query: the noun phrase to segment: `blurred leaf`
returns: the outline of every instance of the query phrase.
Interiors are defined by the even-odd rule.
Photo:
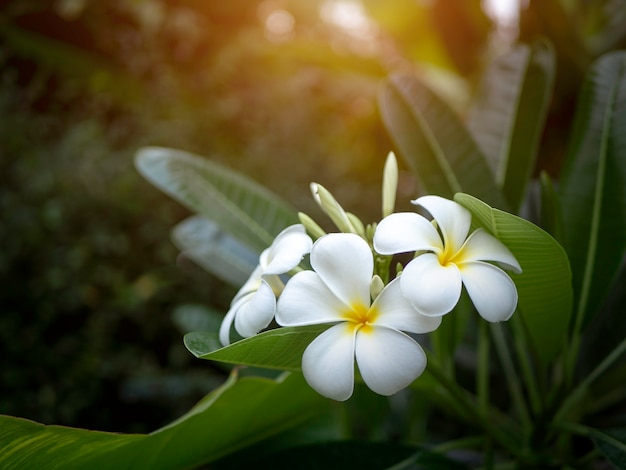
[[[624,333],[626,329],[626,315],[624,315],[624,307],[626,303],[626,289],[622,288],[626,285],[626,256],[623,261],[615,284],[616,288],[609,293],[602,307],[589,321],[585,327],[581,349],[584,353],[580,358],[580,363],[589,372],[615,349],[624,339]],[[620,375],[616,386],[624,386],[624,375]],[[606,372],[604,377],[621,371],[613,367],[611,370]],[[622,361],[625,367],[626,361]]]
[[[209,272],[226,282],[236,287],[244,284],[258,263],[258,254],[225,232],[214,222],[202,216],[192,216],[179,223],[172,231],[172,239],[181,252]]]
[[[260,459],[248,457],[248,459],[225,465],[218,465],[216,470],[231,470],[252,468],[293,469],[311,470],[316,469],[335,470],[343,470],[347,468],[382,469],[443,470],[462,470],[468,467],[449,459],[439,454],[396,443],[356,441],[339,441],[301,446],[287,449],[271,454]]]
[[[135,101],[144,94],[141,84],[128,73],[99,56],[49,37],[28,31],[5,21],[0,21],[0,37],[13,49],[25,57],[35,60],[38,64],[43,65],[66,77],[74,78],[80,80],[86,88],[95,93],[105,93],[116,98],[119,104],[123,104],[129,101]]]
[[[387,81],[378,98],[384,123],[400,154],[406,161],[420,183],[422,191],[429,194],[435,194],[450,198],[457,192],[471,193],[497,207],[506,208],[507,204],[495,181],[487,163],[466,129],[452,110],[414,76],[405,74],[393,74]]]
[[[605,455],[616,468],[621,470],[626,469],[626,428],[620,428],[607,431],[593,430],[591,434],[594,441],[599,450]]]
[[[266,188],[243,175],[203,158],[179,150],[155,147],[146,147],[137,153],[135,161],[137,169],[146,179],[193,211],[215,222],[219,227],[242,243],[260,252],[272,243],[274,236],[287,226],[298,222],[296,211]]]
[[[562,217],[559,197],[552,181],[547,173],[543,172],[540,174],[541,194],[540,225],[561,244],[563,241],[563,234]]]
[[[569,327],[572,308],[572,299],[571,272],[565,251],[551,236],[540,228],[524,219],[491,207],[479,200],[466,194],[456,194],[454,200],[471,211],[475,221],[503,242],[516,257],[522,268],[522,275],[511,274],[511,278],[516,284],[519,296],[518,308],[531,340],[533,349],[541,363],[545,365],[558,354],[565,342]]]
[[[218,330],[224,317],[223,312],[216,311],[203,304],[197,304],[185,303],[176,306],[172,313],[172,323],[184,334],[189,332],[201,330],[208,331]]]
[[[468,128],[488,160],[496,179],[496,183],[503,191],[511,208],[517,213],[523,200],[528,182],[532,174],[551,96],[555,72],[555,59],[554,52],[550,44],[544,41],[537,41],[530,46],[522,44],[517,45],[507,53],[495,59],[488,67],[481,80],[477,94],[468,116]]]
[[[120,469],[147,468],[170,469],[193,468],[212,461],[293,427],[297,426],[319,414],[328,402],[308,387],[300,374],[284,374],[278,381],[250,377],[239,379],[234,375],[221,387],[205,397],[185,415],[172,423],[150,434],[116,434],[57,426],[48,426],[23,419],[0,415],[0,466],[4,469],[33,468],[113,468]]]
[[[612,49],[619,48],[619,43],[623,40],[626,35],[626,29],[623,27],[626,22],[626,0],[597,0],[593,2],[581,2],[578,6],[579,11],[578,18],[585,22],[584,27],[586,34],[586,42],[590,47],[594,54],[599,55]]]
[[[303,352],[313,339],[327,329],[330,325],[315,325],[313,326],[291,327],[284,327],[266,331],[252,337],[241,340],[221,348],[216,334],[207,332],[196,332],[188,333],[184,338],[185,345],[192,354],[199,358],[234,364],[294,371],[301,371],[301,360]]]
[[[565,234],[565,246],[572,266],[574,290],[577,294],[577,316],[584,326],[597,311],[612,287],[626,249],[626,157],[626,64],[626,52],[617,52],[603,56],[595,62],[588,74],[579,99],[569,152],[562,174],[560,192]]]

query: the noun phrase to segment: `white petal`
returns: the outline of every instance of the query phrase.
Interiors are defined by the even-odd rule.
[[[355,328],[353,324],[347,322],[343,322],[330,328],[311,342],[304,352],[302,360],[302,370],[307,383],[315,390],[322,395],[335,400],[342,401],[346,400],[352,395],[354,383],[354,352]]]
[[[479,314],[487,321],[496,322],[508,320],[515,311],[518,299],[516,287],[510,277],[501,269],[488,263],[478,262],[473,262],[461,265],[461,273],[464,285],[471,299]]]
[[[469,236],[460,254],[462,257],[462,262],[475,261],[494,261],[519,274],[522,272],[520,265],[509,249],[499,240],[480,227]]]
[[[323,282],[318,274],[312,271],[303,271],[298,273],[288,281],[286,286],[279,298],[277,303],[276,320],[280,326],[298,326],[329,323],[340,321],[344,319],[341,314],[349,308],[333,294]]]
[[[373,274],[373,255],[367,242],[357,235],[348,233],[332,233],[319,238],[315,243],[311,251],[310,264],[330,290],[348,306],[358,302],[366,306],[370,305],[369,287]]]
[[[233,302],[229,310],[222,321],[219,332],[219,338],[222,345],[226,346],[230,344],[230,329],[235,318],[237,312],[240,306],[244,303],[248,302],[248,298],[241,297],[237,302]],[[248,293],[248,297],[254,294]]]
[[[461,205],[451,200],[436,196],[430,195],[419,198],[411,202],[425,208],[433,217],[436,221],[444,237],[444,242],[449,250],[453,253],[459,250],[467,237],[470,228],[471,220],[471,213]]]
[[[240,289],[234,297],[231,302],[231,307],[242,298],[248,295],[257,291],[262,281],[262,268],[259,266],[257,266],[252,273],[248,279]]]
[[[378,223],[373,240],[374,248],[378,253],[386,255],[422,250],[431,250],[438,251],[442,250],[443,246],[441,238],[432,223],[425,218],[415,213],[406,212],[404,213],[395,213],[388,216]]]
[[[264,274],[284,274],[297,266],[305,255],[310,252],[313,243],[310,237],[304,233],[304,227],[300,225],[294,225],[283,231],[275,240],[263,260],[265,262],[264,269]],[[298,227],[302,227],[301,231]]]
[[[376,326],[367,330],[361,328],[357,333],[355,351],[356,359],[362,378],[369,388],[379,394],[387,396],[395,393],[411,384],[424,370],[426,366],[426,355],[420,346],[410,337],[399,331],[379,326]]]
[[[402,292],[422,314],[430,316],[441,316],[452,310],[459,300],[462,288],[461,275],[458,268],[452,262],[446,266],[441,265],[436,255],[427,253],[419,256],[407,264],[400,277]]]
[[[378,315],[372,323],[403,331],[415,333],[427,333],[433,331],[440,325],[442,320],[441,316],[434,317],[430,317],[420,314],[409,300],[402,295],[400,279],[395,279],[386,286],[373,303],[372,308],[378,310]]]
[[[249,300],[241,305],[238,310],[235,317],[235,328],[240,335],[244,337],[248,337],[253,336],[263,329],[267,327],[273,319],[276,308],[276,298],[271,288],[266,282],[262,282],[257,292],[252,295]]]

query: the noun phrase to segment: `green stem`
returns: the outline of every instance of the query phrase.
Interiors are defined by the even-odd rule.
[[[479,410],[481,414],[486,415],[489,407],[489,375],[490,369],[489,365],[490,343],[488,324],[483,321],[479,321],[478,353],[478,358],[476,384]]]
[[[478,409],[476,405],[476,400],[472,398],[467,390],[463,389],[455,382],[449,379],[444,372],[434,361],[429,361],[428,370],[432,376],[451,396],[460,406],[467,421],[482,428],[493,441],[498,443],[502,448],[507,450],[511,455],[521,457],[523,449],[519,446],[519,437],[509,433],[506,428],[502,425],[502,417],[497,417],[494,412],[489,415],[483,415]],[[500,423],[497,429],[495,426]]]
[[[510,354],[506,342],[502,328],[499,324],[491,324],[491,330],[495,346],[501,361],[510,393],[518,415],[524,429],[528,431],[531,426],[531,421],[529,415],[527,406],[523,396],[522,389]]]
[[[539,392],[538,380],[533,372],[533,368],[530,362],[528,353],[530,352],[528,337],[519,316],[514,316],[511,321],[513,332],[514,343],[521,370],[528,392],[531,408],[535,415],[539,414],[542,408],[542,396]]]
[[[582,381],[578,385],[566,399],[555,415],[555,421],[559,421],[563,419],[574,405],[576,405],[584,396],[590,385],[614,363],[620,356],[626,352],[626,338],[624,338],[620,344]]]
[[[430,448],[431,451],[436,453],[443,454],[455,450],[460,449],[477,448],[484,444],[486,438],[482,435],[478,436],[474,436],[448,441],[437,445]]]

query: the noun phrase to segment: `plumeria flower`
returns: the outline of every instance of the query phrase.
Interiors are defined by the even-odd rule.
[[[403,332],[418,333],[431,332],[440,325],[441,319],[423,316],[401,295],[399,282],[393,281],[381,290],[372,303],[370,294],[374,265],[372,252],[367,242],[356,234],[334,233],[320,237],[312,247],[310,259],[313,271],[301,271],[290,279],[278,301],[276,316],[277,323],[283,326],[299,326],[321,324],[334,324],[310,343],[303,354],[302,369],[305,378],[311,387],[324,396],[341,401],[346,400],[353,394],[355,357],[362,378],[369,388],[380,395],[391,395],[406,387],[422,373],[426,364],[425,353],[416,341]]]
[[[230,343],[230,330],[233,323],[236,331],[243,337],[253,336],[270,324],[274,316],[276,308],[276,297],[284,287],[280,275],[287,273],[297,266],[305,255],[310,252],[313,243],[310,237],[306,234],[304,226],[299,224],[288,227],[278,234],[271,246],[262,252],[259,259],[259,264],[233,299],[230,308],[221,324],[219,335],[221,343],[226,346]]]
[[[463,284],[477,311],[484,319],[491,322],[508,320],[515,311],[518,299],[516,287],[510,277],[501,268],[487,262],[492,261],[516,273],[521,273],[521,267],[509,249],[497,239],[480,227],[468,236],[471,222],[471,213],[456,202],[437,196],[424,196],[411,202],[424,208],[433,216],[435,224],[416,213],[400,213],[392,214],[382,220],[377,227],[374,238],[374,248],[378,253],[387,255],[416,251],[418,255],[406,265],[400,276],[402,292],[421,313],[428,316],[441,316],[451,311],[458,302]]]

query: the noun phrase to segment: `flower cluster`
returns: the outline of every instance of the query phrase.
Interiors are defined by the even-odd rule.
[[[520,274],[521,267],[509,249],[481,227],[471,232],[471,212],[455,202],[438,196],[424,196],[412,202],[428,212],[432,219],[416,213],[393,213],[397,180],[397,165],[391,153],[385,167],[383,182],[383,218],[378,224],[365,226],[356,216],[345,211],[326,189],[314,183],[311,187],[315,199],[341,232],[327,234],[308,216],[300,214],[301,224],[289,227],[279,234],[272,245],[261,254],[259,265],[235,297],[220,329],[220,340],[225,345],[229,344],[231,326],[243,337],[255,335],[275,320],[279,326],[298,326],[328,324],[328,328],[309,344],[302,357],[302,371],[309,385],[322,395],[337,400],[346,400],[353,394],[355,361],[364,383],[377,394],[391,395],[408,386],[423,372],[426,366],[426,353],[411,335],[433,332],[441,323],[442,316],[452,311],[458,302],[464,286],[479,315],[487,321],[496,322],[509,319],[516,309],[518,297],[515,285],[504,269]],[[413,252],[414,258],[389,282],[389,269],[393,255]],[[300,269],[299,265],[308,253],[311,269]],[[281,275],[291,276],[285,284]],[[314,243],[306,231],[317,239]]]

